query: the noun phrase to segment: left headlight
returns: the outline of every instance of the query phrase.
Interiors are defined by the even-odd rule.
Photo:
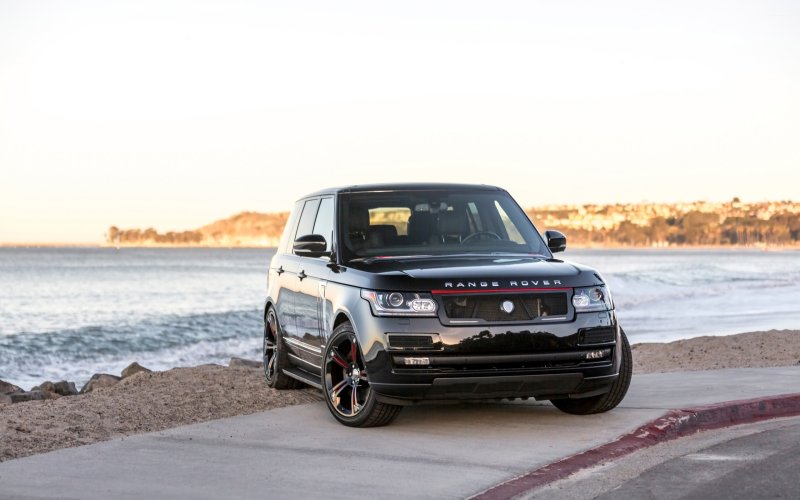
[[[395,292],[383,291],[361,290],[361,297],[370,303],[373,313],[377,316],[436,316],[437,308],[437,303],[433,300],[431,295],[426,293]]]
[[[612,309],[613,305],[609,291],[605,286],[591,286],[593,287],[576,288],[573,295],[572,302],[576,312],[583,312],[604,311]]]

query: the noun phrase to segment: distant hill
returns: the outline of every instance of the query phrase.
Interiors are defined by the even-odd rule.
[[[230,247],[234,246],[251,247],[268,247],[277,246],[280,236],[288,218],[288,212],[272,213],[242,212],[225,219],[221,219],[197,229],[188,231],[159,233],[154,228],[140,229],[121,229],[115,226],[110,227],[106,236],[106,243],[110,245],[131,246],[213,246]]]
[[[669,204],[564,205],[530,208],[525,211],[540,230],[555,229],[563,231],[571,244],[582,246],[630,246],[641,247],[690,246],[800,246],[800,203],[790,201],[747,203],[735,199],[725,203],[700,202]],[[133,246],[215,246],[228,247],[239,246],[262,247],[276,246],[288,217],[288,212],[273,213],[243,212],[199,228],[187,231],[159,233],[153,229],[120,229],[115,226],[109,228],[106,239],[108,245]]]

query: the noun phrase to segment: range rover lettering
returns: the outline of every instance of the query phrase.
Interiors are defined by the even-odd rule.
[[[355,186],[323,190],[296,201],[269,269],[264,318],[263,357],[266,382],[275,389],[288,389],[308,385],[321,389],[331,414],[342,424],[359,428],[391,423],[403,406],[431,400],[472,400],[520,397],[551,401],[560,410],[574,414],[593,414],[615,408],[626,394],[632,375],[631,349],[616,317],[610,291],[598,271],[552,257],[566,248],[566,237],[557,231],[546,231],[543,238],[522,209],[505,190],[496,187],[450,184],[394,184]]]

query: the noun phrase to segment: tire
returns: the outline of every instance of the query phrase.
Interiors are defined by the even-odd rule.
[[[566,413],[578,415],[585,415],[605,412],[614,408],[622,401],[626,394],[630,384],[632,375],[632,352],[627,338],[624,331],[620,330],[620,335],[622,344],[620,369],[618,378],[616,379],[608,393],[603,394],[586,398],[572,399],[556,399],[551,401],[554,406]]]
[[[324,354],[321,382],[327,406],[334,418],[344,425],[352,427],[374,427],[386,425],[396,418],[402,407],[379,402],[370,387],[361,350],[358,344],[354,330],[348,321],[337,327],[327,342]]]
[[[289,366],[287,353],[283,342],[281,329],[274,308],[270,307],[265,318],[265,322],[263,346],[262,352],[263,356],[263,366],[266,382],[269,387],[280,390],[287,389],[295,389],[301,387],[302,383],[299,381],[290,377],[283,373],[283,369]]]

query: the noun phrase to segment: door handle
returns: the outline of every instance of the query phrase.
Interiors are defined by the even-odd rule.
[[[283,272],[285,272],[282,266],[278,267],[275,272],[280,276]]]
[[[304,270],[301,270],[299,274],[298,273],[298,277],[301,281],[302,280],[307,277],[306,272],[305,274]]]

